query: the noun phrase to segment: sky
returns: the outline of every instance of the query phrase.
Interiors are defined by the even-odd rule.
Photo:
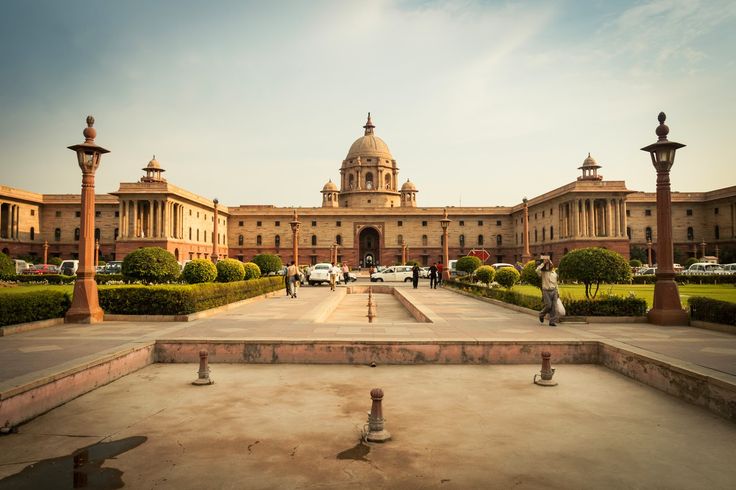
[[[673,191],[704,191],[736,184],[733,146],[736,132],[736,2],[731,0],[445,1],[132,1],[118,2],[3,0],[0,13],[0,184],[43,193],[79,193],[82,175],[68,146],[82,142],[85,116],[95,115],[98,144],[112,152],[104,156],[96,177],[97,193],[114,192],[121,182],[136,182],[154,153],[170,183],[229,205],[320,206],[322,185],[329,179],[339,182],[339,167],[353,141],[362,135],[367,113],[371,112],[377,133],[388,145],[398,165],[401,182],[409,178],[419,187],[418,206],[508,206],[572,182],[589,151],[601,166],[600,173],[608,180],[625,180],[629,190],[655,191],[656,176],[648,155],[639,149],[656,141],[657,113],[666,111],[671,140],[688,145],[679,151],[671,175]]]

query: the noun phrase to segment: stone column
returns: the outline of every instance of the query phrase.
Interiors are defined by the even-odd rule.
[[[154,224],[153,219],[154,217],[153,200],[148,199],[147,224],[147,232],[146,234],[147,238],[154,238]]]
[[[611,204],[609,199],[606,199],[606,205],[604,209],[605,213],[605,233],[607,237],[612,237],[612,229],[611,224],[612,226],[611,215]]]
[[[622,235],[624,236],[628,236],[627,233],[627,218],[626,203],[625,199],[621,199],[621,217]]]
[[[132,236],[136,238],[139,237],[138,222],[138,201],[137,199],[133,201],[133,227]]]
[[[579,230],[578,222],[579,212],[578,207],[579,201],[576,199],[571,202],[571,211],[570,215],[571,221],[571,225],[570,236],[577,238],[578,234],[578,228]]]
[[[120,238],[125,235],[124,234],[124,203],[123,199],[119,199],[118,220],[118,225],[119,231],[118,238]]]
[[[523,200],[523,231],[524,235],[522,261],[525,265],[532,258],[529,245],[529,235],[528,212],[528,201],[526,197]]]
[[[219,240],[218,223],[219,219],[218,214],[218,205],[219,201],[216,199],[213,200],[214,208],[213,224],[212,243],[211,260],[216,263],[218,258],[217,249],[218,244]]]

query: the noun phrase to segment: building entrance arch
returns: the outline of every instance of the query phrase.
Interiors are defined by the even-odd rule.
[[[369,267],[380,263],[380,235],[378,230],[371,226],[369,226],[364,228],[360,231],[358,239],[359,247],[359,261],[363,267]]]

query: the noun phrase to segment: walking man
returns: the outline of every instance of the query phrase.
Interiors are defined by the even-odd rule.
[[[430,288],[435,289],[437,288],[438,281],[437,276],[438,272],[437,263],[434,263],[429,269]]]
[[[437,266],[437,274],[438,278],[437,280],[437,284],[441,284],[442,283],[443,275],[442,277],[443,271],[443,265],[442,263],[438,263]]]
[[[288,271],[288,265],[283,265],[282,270],[284,277],[286,296],[289,297],[291,296],[291,285],[289,276]]]
[[[289,267],[287,268],[287,272],[288,280],[290,285],[291,293],[291,298],[297,298],[297,286],[299,279],[299,273],[294,261],[291,261]]]
[[[420,268],[416,263],[412,269],[412,276],[413,288],[415,289],[418,287],[419,277]]]
[[[549,313],[549,326],[555,327],[558,320],[557,303],[559,298],[558,285],[558,277],[552,262],[548,256],[542,256],[542,260],[536,269],[537,274],[541,277],[541,284],[542,294],[545,306],[539,313],[539,319],[540,323],[544,323],[545,316]]]
[[[342,268],[343,278],[345,285],[347,285],[349,281],[349,268],[347,263],[343,261]]]
[[[329,279],[330,287],[331,291],[335,291],[335,287],[337,279],[338,274],[338,270],[333,261],[331,265],[329,272]]]

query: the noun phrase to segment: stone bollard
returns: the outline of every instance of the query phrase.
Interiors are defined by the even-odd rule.
[[[200,362],[198,374],[198,379],[192,382],[193,385],[210,385],[214,383],[214,381],[210,379],[209,375],[210,371],[208,363],[208,353],[206,350],[202,350],[199,352]]]
[[[384,395],[382,390],[379,388],[374,388],[370,393],[372,400],[371,412],[370,412],[368,420],[368,431],[365,435],[365,440],[369,442],[384,442],[390,440],[391,436],[389,432],[384,429],[384,420],[382,412],[382,400]]]
[[[543,386],[556,386],[558,383],[552,380],[555,370],[554,368],[551,368],[551,360],[550,362],[551,354],[548,352],[542,352],[542,365],[540,373],[534,375],[533,382],[538,385]],[[536,377],[539,376],[539,379]]]
[[[372,293],[372,289],[369,289],[367,307],[368,305],[368,313],[367,315],[369,323],[372,323],[374,318],[377,316],[376,311],[376,305],[374,301],[373,300]]]

